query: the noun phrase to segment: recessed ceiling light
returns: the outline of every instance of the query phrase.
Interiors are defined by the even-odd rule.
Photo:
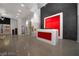
[[[1,13],[2,16],[6,16],[8,14],[4,13]]]
[[[24,4],[21,4],[21,7],[24,7]]]
[[[28,21],[26,21],[26,26],[28,26]]]
[[[16,17],[18,17],[17,15]]]
[[[18,12],[22,12],[22,10],[18,10]]]
[[[18,12],[17,15],[20,15]]]

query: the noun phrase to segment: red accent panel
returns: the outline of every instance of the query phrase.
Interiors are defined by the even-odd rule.
[[[44,24],[46,29],[58,29],[58,33],[60,36],[60,15],[59,15],[45,19],[45,24]]]
[[[38,37],[48,40],[52,41],[51,40],[51,33],[45,32],[38,32]]]

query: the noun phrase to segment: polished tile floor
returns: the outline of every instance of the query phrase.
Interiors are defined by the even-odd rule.
[[[49,44],[36,39],[35,37],[26,35],[24,36],[6,36],[6,39],[4,36],[4,39],[1,39],[0,37],[0,55],[3,56],[79,56],[79,43],[78,43],[75,41],[65,39],[61,40],[58,41],[57,45],[54,46]]]

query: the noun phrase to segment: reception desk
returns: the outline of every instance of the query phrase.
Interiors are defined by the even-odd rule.
[[[44,41],[45,42],[49,43],[53,45],[57,45],[56,44],[58,40],[58,30],[56,29],[38,29],[36,35],[37,39],[40,40]]]

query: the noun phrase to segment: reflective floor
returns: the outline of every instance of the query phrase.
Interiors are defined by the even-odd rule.
[[[64,40],[59,40],[59,41],[56,46],[51,45],[49,44],[36,39],[36,38],[31,36],[31,37],[27,35],[23,36],[6,36],[6,38],[4,37],[1,38],[0,36],[0,55],[3,56],[79,56],[79,43],[78,43],[75,41],[63,39]],[[5,39],[2,39],[3,38]]]

